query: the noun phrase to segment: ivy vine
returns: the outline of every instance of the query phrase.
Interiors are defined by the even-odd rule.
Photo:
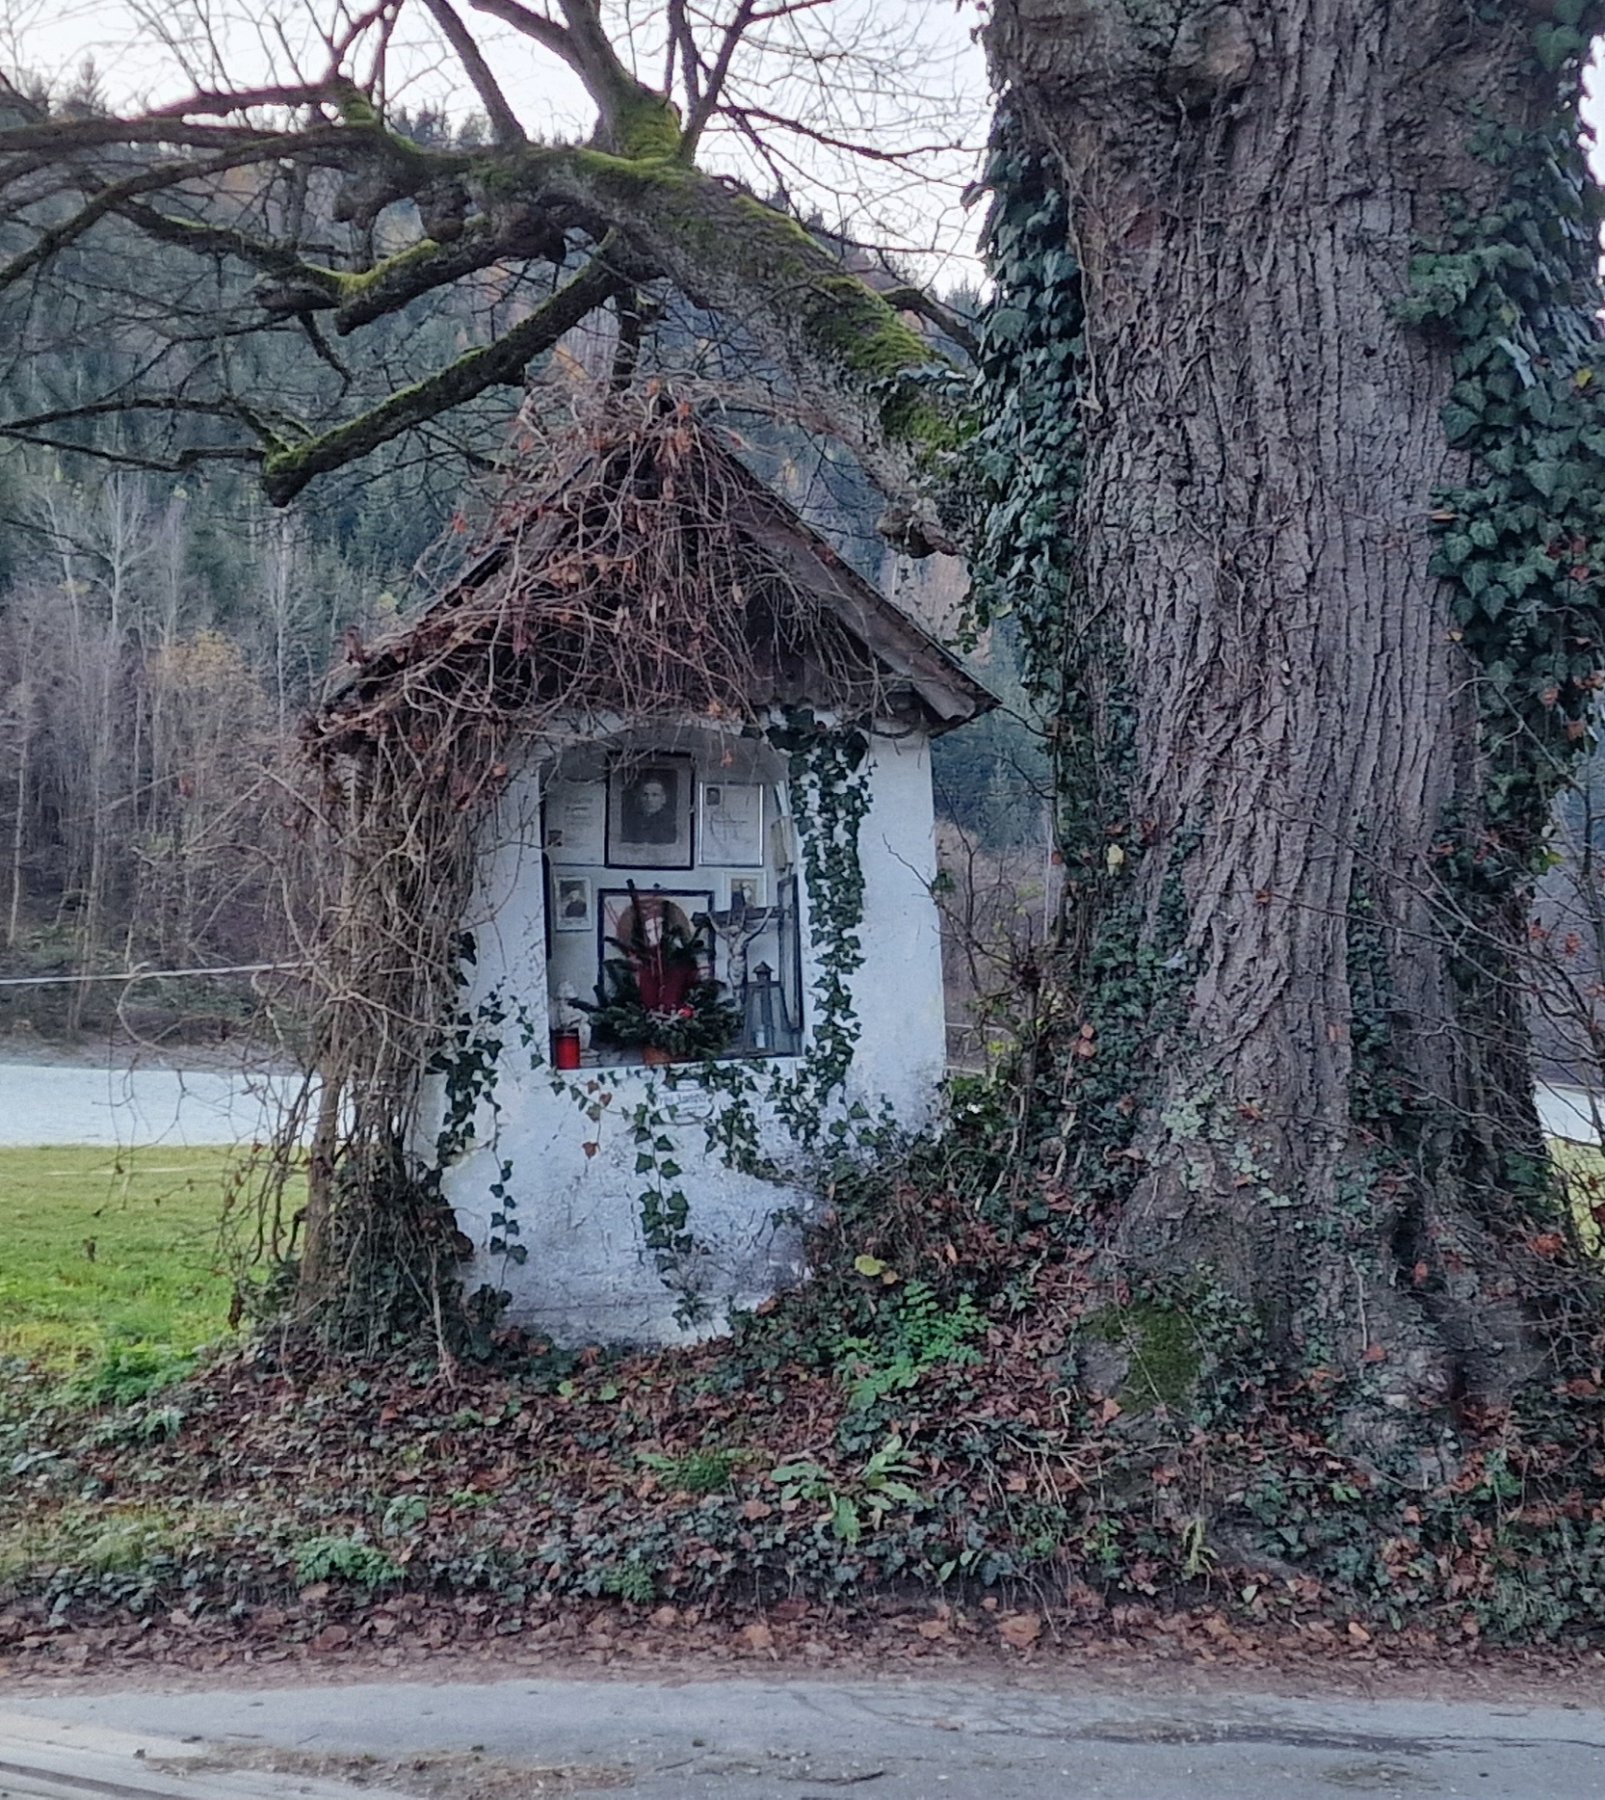
[[[1444,874],[1465,895],[1497,899],[1522,890],[1540,864],[1552,801],[1593,741],[1598,696],[1605,686],[1605,344],[1597,325],[1599,232],[1605,205],[1587,170],[1575,114],[1586,42],[1575,26],[1582,0],[1559,0],[1557,22],[1536,28],[1535,55],[1558,76],[1555,114],[1534,131],[1487,124],[1474,139],[1475,154],[1505,176],[1500,202],[1479,213],[1462,203],[1441,247],[1414,258],[1404,319],[1447,331],[1454,343],[1453,384],[1441,416],[1446,439],[1473,459],[1473,479],[1435,495],[1433,572],[1454,584],[1457,634],[1477,664],[1485,764],[1481,819],[1464,819],[1439,849]]]
[[[978,326],[977,429],[970,448],[975,553],[971,630],[1008,620],[1019,639],[1022,673],[1049,751],[1055,807],[1055,847],[1065,875],[1055,957],[1039,977],[1055,994],[1033,1009],[1048,1035],[1026,1048],[1013,1075],[1025,1087],[1019,1145],[1077,1166],[1080,1191],[1094,1199],[1128,1185],[1136,1165],[1124,1156],[1139,1112],[1131,1098],[1156,1021],[1182,986],[1180,865],[1196,841],[1197,824],[1159,851],[1146,846],[1128,814],[1135,732],[1122,642],[1104,610],[1091,603],[1076,563],[1074,519],[1084,477],[1083,416],[1089,376],[1081,275],[1063,177],[1052,157],[1028,146],[1017,122],[1004,112],[995,133],[986,178],[994,199],[985,248],[996,291]],[[1138,898],[1138,870],[1153,853],[1167,856],[1157,912],[1147,918]]]
[[[852,1003],[851,980],[864,961],[861,937],[864,891],[859,836],[870,802],[867,766],[868,740],[860,730],[825,728],[804,712],[771,730],[770,740],[789,755],[789,789],[808,898],[811,943],[816,965],[809,1045],[796,1072],[771,1076],[768,1099],[797,1142],[806,1149],[816,1149],[826,1128],[832,1100],[846,1082],[861,1031]],[[838,1138],[843,1121],[837,1117],[827,1126]]]
[[[533,1071],[544,1065],[536,1023],[521,1002],[509,1012],[498,987],[482,999],[473,1012],[459,1010],[446,1029],[429,1065],[429,1072],[442,1077],[443,1105],[425,1185],[432,1196],[443,1204],[442,1184],[445,1170],[472,1150],[477,1136],[476,1118],[483,1103],[497,1120],[502,1110],[495,1094],[506,1044],[501,1028],[511,1023]],[[528,1260],[528,1246],[523,1244],[512,1160],[498,1156],[497,1176],[487,1189],[494,1206],[489,1219],[488,1254],[501,1258],[504,1276],[508,1263],[520,1267]],[[475,960],[472,934],[464,934],[458,969],[459,986],[467,982],[466,968]]]

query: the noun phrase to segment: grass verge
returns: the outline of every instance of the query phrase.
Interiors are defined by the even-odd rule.
[[[219,1228],[233,1154],[225,1149],[154,1149],[118,1152],[80,1146],[0,1150],[0,1356],[18,1358],[62,1374],[118,1344],[162,1346],[180,1357],[226,1332],[231,1289],[219,1245]]]

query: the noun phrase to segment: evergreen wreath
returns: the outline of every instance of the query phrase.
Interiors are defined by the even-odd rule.
[[[711,919],[698,914],[689,930],[666,904],[658,911],[656,936],[648,932],[648,910],[631,881],[627,936],[606,939],[620,954],[606,960],[595,1003],[578,1002],[593,1018],[593,1035],[602,1043],[623,1047],[655,1048],[675,1057],[714,1057],[735,1038],[741,1023],[739,1008],[722,996],[723,984],[703,973],[712,949]]]

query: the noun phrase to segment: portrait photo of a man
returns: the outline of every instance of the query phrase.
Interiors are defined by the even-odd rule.
[[[623,834],[626,839],[641,844],[673,844],[676,836],[675,823],[677,771],[668,767],[646,767],[636,779],[625,786],[623,796]]]
[[[635,867],[684,868],[692,866],[692,798],[694,783],[690,757],[656,756],[616,766],[609,780],[608,837],[608,863],[618,866]]]
[[[554,908],[556,928],[560,931],[573,932],[590,930],[594,921],[592,884],[589,876],[559,875],[555,877],[555,903]]]

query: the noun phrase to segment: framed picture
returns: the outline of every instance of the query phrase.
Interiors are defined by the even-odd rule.
[[[762,867],[764,860],[764,788],[759,784],[707,781],[701,783],[699,812],[700,862],[705,865]]]
[[[634,868],[691,868],[694,860],[693,812],[694,768],[691,756],[651,752],[615,764],[608,778],[606,862],[611,866]]]
[[[544,800],[544,848],[561,854],[561,859],[574,864],[593,865],[603,861],[605,790],[599,781],[589,783],[563,780],[553,783]]]
[[[638,887],[633,896],[628,889],[602,889],[598,897],[599,976],[607,962],[621,958],[620,944],[634,941],[634,922],[631,917],[632,906],[639,908],[643,936],[648,945],[658,940],[668,922],[680,936],[688,938],[695,932],[697,919],[713,910],[715,895],[711,890],[666,890],[656,887],[644,890]],[[715,978],[714,956],[710,947],[699,958],[704,981]]]
[[[764,908],[768,905],[766,872],[761,869],[748,873],[733,874],[728,877],[728,906],[733,908],[739,898],[748,911]]]
[[[589,932],[595,924],[592,881],[589,876],[559,873],[553,877],[552,913],[555,929],[560,932]]]

